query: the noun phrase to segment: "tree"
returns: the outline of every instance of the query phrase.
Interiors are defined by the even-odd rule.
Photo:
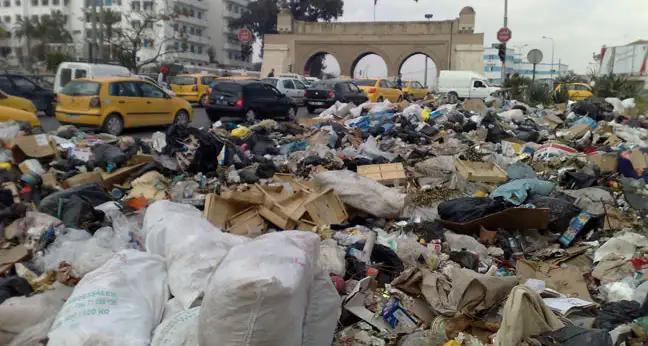
[[[570,71],[565,74],[557,77],[555,79],[555,84],[572,83],[585,83],[587,82],[586,78],[576,74],[575,72],[571,71]]]
[[[337,18],[343,14],[343,0],[256,0],[249,3],[246,10],[242,14],[240,18],[230,21],[229,28],[233,30],[245,27],[251,30],[257,38],[261,40],[262,45],[261,54],[263,54],[264,40],[264,34],[277,33],[277,16],[280,10],[285,8],[290,10],[293,16],[296,20],[311,21],[311,22],[320,20],[327,21]]]
[[[109,41],[109,60],[112,60],[113,56],[113,52],[112,45],[113,37],[117,29],[114,25],[120,24],[122,20],[121,13],[112,11],[111,9],[104,10],[104,18],[103,23],[105,35],[104,34],[105,40]]]
[[[164,12],[156,13],[146,10],[134,10],[123,14],[124,18],[121,26],[116,28],[112,32],[112,39],[104,38],[106,44],[111,44],[117,55],[118,61],[136,74],[142,66],[156,62],[160,58],[165,55],[177,51],[166,44],[176,39],[173,35],[162,35],[162,38],[156,35],[155,26],[160,23],[170,21],[176,18],[179,14],[172,15]],[[138,55],[145,47],[155,47],[153,55],[149,58],[138,61]],[[178,13],[182,11],[174,10],[173,13]]]
[[[45,57],[51,52],[51,46],[56,44],[61,45],[72,43],[72,36],[66,28],[67,20],[65,16],[59,11],[53,11],[49,16],[43,16],[41,20],[36,23],[36,31],[37,33],[35,37],[39,42],[38,47],[38,55],[39,60],[49,60]]]
[[[15,36],[19,39],[25,38],[26,48],[25,62],[28,69],[33,69],[32,51],[32,47],[31,43],[32,39],[37,37],[39,33],[38,34],[37,28],[39,23],[38,19],[33,20],[26,19],[26,17],[21,17],[17,22],[14,28],[14,32]]]

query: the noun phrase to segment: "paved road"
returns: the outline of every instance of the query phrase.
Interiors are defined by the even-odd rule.
[[[164,127],[147,127],[143,128],[126,129],[123,134],[139,138],[147,138],[157,131],[164,131]],[[191,126],[198,127],[208,127],[212,124],[203,108],[194,107],[193,121],[191,122]],[[57,129],[60,124],[54,117],[47,117],[41,114],[40,118],[42,127],[43,127],[44,131],[51,131]],[[310,116],[304,107],[299,109],[298,116],[301,117],[305,117]]]

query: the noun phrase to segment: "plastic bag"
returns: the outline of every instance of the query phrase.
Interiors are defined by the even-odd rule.
[[[95,232],[94,237],[84,230],[71,229],[67,229],[65,233],[58,235],[56,239],[45,251],[41,262],[43,271],[57,270],[59,263],[64,261],[71,264],[75,275],[77,275],[81,277],[105,264],[116,253],[130,247],[128,237],[123,237],[121,233],[116,232],[110,227],[103,227]]]
[[[490,198],[494,199],[500,197],[513,204],[518,206],[524,203],[529,196],[537,195],[548,196],[553,190],[555,185],[550,182],[537,179],[519,179],[507,183],[498,187],[490,194]]]
[[[332,273],[337,275],[343,277],[345,273],[345,251],[340,247],[338,245],[336,241],[332,239],[328,239],[322,241],[320,245],[319,266],[320,270],[328,274]]]
[[[403,115],[408,121],[412,122],[416,122],[423,121],[422,112],[423,110],[420,105],[416,104],[412,104],[403,110]]]
[[[454,232],[446,231],[444,235],[449,246],[452,251],[460,251],[463,249],[479,254],[480,260],[482,260],[489,258],[488,253],[488,249],[473,237],[465,235],[453,233]]]
[[[134,346],[150,344],[152,331],[161,319],[165,302],[168,296],[166,268],[162,257],[135,250],[125,250],[117,254],[101,267],[85,276],[75,288],[71,296],[58,314],[48,335],[50,345],[82,346],[89,345]]]
[[[161,322],[156,328],[153,335],[151,346],[191,346],[198,345],[198,324],[200,311],[200,307],[196,307],[188,310],[182,310]]]
[[[147,252],[165,257],[167,263],[169,286],[172,294],[181,301],[184,308],[189,308],[196,299],[202,295],[208,277],[220,263],[231,247],[249,241],[249,238],[222,232],[203,217],[201,212],[192,206],[163,200],[154,203],[148,207],[144,219],[142,230],[146,237],[145,243]]]
[[[315,275],[320,241],[318,234],[298,231],[285,231],[266,234],[244,244],[233,247],[210,278],[201,307],[199,326],[199,336],[200,344],[205,346],[214,345],[222,346],[237,345],[301,345],[310,289]]]
[[[333,188],[343,202],[357,209],[378,217],[393,218],[399,216],[405,204],[405,195],[392,188],[389,188],[371,179],[360,176],[353,172],[346,170],[322,172],[314,176],[314,183],[322,190],[329,188]]]
[[[380,157],[384,158],[389,161],[391,161],[395,159],[397,155],[395,154],[383,151],[378,148],[378,144],[375,137],[371,136],[360,146],[361,153],[373,159],[380,158]]]
[[[488,198],[464,197],[441,202],[437,208],[439,215],[442,220],[457,222],[467,222],[498,212],[505,210],[508,206],[507,202],[498,201]]]

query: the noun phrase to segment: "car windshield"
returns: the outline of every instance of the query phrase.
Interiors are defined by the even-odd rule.
[[[67,96],[94,96],[99,94],[100,84],[96,82],[84,81],[72,81],[66,85],[60,93]]]
[[[375,80],[367,79],[365,80],[355,80],[354,83],[359,86],[373,86],[377,83],[376,82]]]
[[[234,83],[219,83],[214,87],[214,91],[229,95],[240,95],[242,91],[242,89],[241,85]]]
[[[176,76],[171,79],[171,84],[180,85],[192,85],[197,84],[196,82],[196,78],[187,76]]]
[[[274,86],[276,87],[278,83],[278,80],[277,79],[273,79],[269,78],[267,79],[263,79],[263,82]]]

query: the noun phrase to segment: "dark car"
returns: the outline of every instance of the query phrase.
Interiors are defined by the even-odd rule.
[[[55,95],[52,90],[41,86],[30,79],[20,75],[14,74],[0,74],[0,90],[1,90],[10,95],[22,97],[30,100],[39,111],[44,111],[46,115],[53,116],[55,107],[54,105]]]
[[[369,99],[359,87],[351,81],[345,80],[327,80],[325,81],[317,81],[305,92],[305,103],[309,112],[312,113],[319,108],[328,108],[338,101],[345,103],[351,102],[356,105],[360,105]]]
[[[280,92],[273,86],[260,81],[219,81],[213,86],[212,91],[209,96],[205,108],[209,119],[214,122],[223,117],[244,119],[249,122],[253,122],[258,119],[263,118],[286,117],[291,120],[296,119],[297,109],[297,105],[293,100]]]

